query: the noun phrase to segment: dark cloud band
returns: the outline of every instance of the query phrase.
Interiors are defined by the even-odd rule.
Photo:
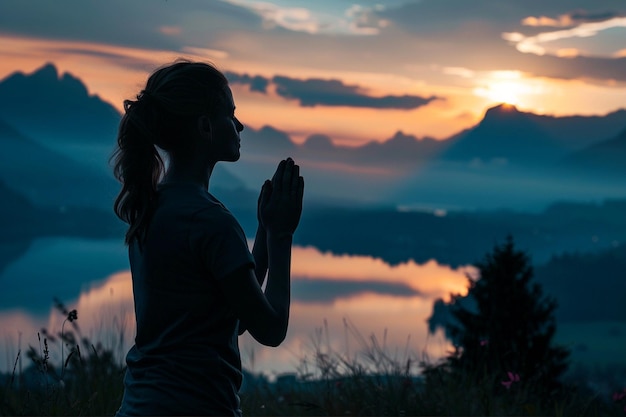
[[[303,80],[280,76],[275,76],[272,81],[276,86],[276,93],[285,98],[298,100],[301,106],[308,107],[319,106],[339,106],[387,109],[398,109],[411,110],[426,105],[432,101],[440,98],[435,96],[425,97],[409,95],[395,96],[389,95],[381,97],[376,97],[365,94],[359,86],[347,85],[339,80],[307,79]]]
[[[362,88],[356,85],[346,85],[340,80],[333,79],[327,80],[314,78],[308,79],[299,79],[282,76],[276,76],[271,79],[260,76],[254,76],[232,72],[225,72],[230,83],[247,85],[251,91],[266,93],[269,85],[273,84],[276,89],[276,93],[283,98],[297,100],[302,107],[326,106],[338,106],[383,109],[391,109],[412,110],[427,105],[432,101],[443,99],[436,96],[424,97],[412,95],[404,95],[398,96],[390,95],[379,97],[371,96],[364,93]]]
[[[267,88],[270,82],[270,80],[264,77],[258,75],[256,76],[251,76],[247,74],[239,74],[232,72],[226,71],[225,75],[229,82],[235,84],[241,84],[248,85],[250,90],[251,91],[263,93],[267,93]]]

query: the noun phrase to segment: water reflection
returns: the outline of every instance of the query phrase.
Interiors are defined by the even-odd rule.
[[[241,339],[242,360],[247,368],[272,374],[294,370],[303,357],[310,355],[316,330],[327,322],[325,347],[341,352],[354,354],[362,347],[354,334],[350,336],[343,319],[349,320],[366,340],[373,333],[381,340],[387,328],[386,347],[392,351],[409,347],[412,353],[421,353],[424,348],[433,357],[440,357],[449,346],[439,334],[427,342],[427,318],[431,312],[433,300],[437,297],[446,297],[450,291],[465,292],[465,269],[454,270],[432,261],[422,265],[411,262],[392,267],[379,259],[363,256],[335,255],[321,252],[311,247],[294,247],[292,271],[294,287],[290,329],[284,344],[276,349],[262,347],[245,334]],[[77,300],[68,303],[67,308],[78,310],[78,324],[82,335],[124,354],[131,345],[134,334],[134,318],[130,272],[124,271],[109,276],[106,280],[93,281],[90,287],[83,287]],[[38,347],[37,332],[44,326],[54,335],[61,330],[64,318],[57,310],[51,310],[45,315],[18,309],[11,309],[0,313],[6,358],[3,371],[12,368],[18,348]],[[306,296],[307,289],[338,281],[355,283],[339,295],[319,291],[319,297]],[[375,283],[401,285],[410,291],[394,293],[376,293],[370,284]],[[52,345],[52,360],[58,354]],[[303,282],[309,283],[307,288],[297,285]]]

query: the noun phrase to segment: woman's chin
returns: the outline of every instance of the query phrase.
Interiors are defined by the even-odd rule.
[[[237,152],[228,156],[223,159],[224,162],[235,162],[239,160],[241,155],[239,154],[241,153]]]

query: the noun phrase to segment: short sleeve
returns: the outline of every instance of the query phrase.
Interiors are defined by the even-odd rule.
[[[231,213],[225,210],[217,209],[204,210],[196,216],[197,226],[192,232],[190,243],[197,248],[197,252],[203,264],[217,280],[222,279],[238,268],[247,265],[253,270],[255,266],[254,259],[248,247],[247,240],[243,229]]]

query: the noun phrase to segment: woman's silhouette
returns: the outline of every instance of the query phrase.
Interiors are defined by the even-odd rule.
[[[137,329],[135,344],[127,353],[124,397],[117,415],[241,415],[238,393],[242,379],[238,335],[247,330],[262,345],[277,346],[284,340],[287,330],[290,300],[290,269],[292,236],[300,220],[304,184],[297,165],[289,158],[280,162],[272,180],[264,181],[258,201],[258,228],[252,254],[248,248],[244,232],[235,218],[208,190],[212,170],[218,161],[237,161],[240,156],[240,132],[245,128],[236,117],[232,93],[223,74],[210,64],[180,61],[156,70],[135,100],[124,102],[125,113],[120,124],[114,160],[114,173],[123,186],[114,206],[116,214],[130,225],[126,234],[132,275]],[[157,147],[167,154],[167,173]],[[268,271],[268,281],[264,292],[260,287]]]

